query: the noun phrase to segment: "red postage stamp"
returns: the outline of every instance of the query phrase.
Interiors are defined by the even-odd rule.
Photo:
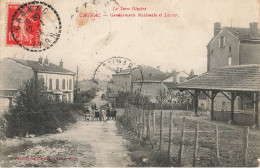
[[[8,4],[8,13],[6,41],[6,45],[21,45],[26,46],[39,47],[40,45],[41,24],[42,8],[41,6],[37,5],[30,5],[22,6],[18,4]]]

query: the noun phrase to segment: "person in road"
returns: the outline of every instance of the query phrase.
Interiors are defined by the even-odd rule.
[[[95,110],[95,118],[98,122],[100,115],[98,110]]]
[[[85,117],[85,121],[90,120],[90,112],[87,106],[86,108],[85,106],[84,111]]]
[[[107,120],[109,120],[111,116],[110,112],[110,108],[108,107],[107,106],[106,113]]]
[[[104,116],[102,109],[100,107],[99,111],[100,113],[99,117],[99,121],[102,121],[103,119],[103,114]]]
[[[116,113],[117,113],[116,109],[111,109],[111,113],[110,111],[112,119],[115,119],[116,121]]]

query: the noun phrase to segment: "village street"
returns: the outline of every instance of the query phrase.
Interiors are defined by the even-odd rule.
[[[53,164],[49,162],[46,166],[76,166],[85,167],[90,166],[101,167],[105,167],[109,166],[114,167],[125,167],[131,165],[130,157],[128,156],[126,146],[127,141],[117,134],[116,120],[98,121],[84,121],[84,117],[77,122],[77,123],[70,126],[68,130],[61,133],[54,134],[50,134],[32,138],[25,138],[35,143],[39,143],[43,141],[47,141],[54,142],[64,141],[65,143],[61,145],[55,146],[55,150],[62,151],[56,157],[62,158]],[[102,93],[97,93],[96,97],[88,104],[96,103],[98,109],[102,105],[108,103],[100,98]],[[22,160],[17,161],[16,157],[22,157],[22,154],[18,154],[18,156],[13,155],[12,164],[22,166],[20,165],[25,165],[21,162],[28,164],[28,161]],[[11,139],[10,141],[6,141],[6,146],[14,146],[20,143]],[[39,157],[36,153],[36,156],[29,156],[32,157]],[[72,160],[64,158],[75,158]],[[50,151],[52,152],[54,148],[51,148]],[[24,153],[28,154],[28,150]],[[29,161],[34,165],[33,161]],[[28,157],[27,155],[23,157]],[[46,161],[42,161],[46,163]]]
[[[59,134],[51,135],[51,138],[56,138],[71,141],[90,146],[91,150],[90,152],[89,148],[81,149],[81,153],[77,156],[69,156],[71,157],[75,157],[78,159],[78,163],[84,163],[79,165],[73,165],[76,166],[87,166],[91,165],[87,162],[90,162],[96,167],[105,167],[109,166],[116,167],[120,166],[125,167],[130,164],[130,159],[128,155],[127,156],[127,151],[125,145],[127,141],[117,134],[116,121],[112,120],[102,121],[87,121],[81,120],[83,121],[79,121],[69,130]],[[95,103],[97,106],[97,108],[107,103],[107,101],[101,99],[102,92],[98,92],[96,96],[89,104]],[[91,152],[94,156],[95,161],[94,164],[92,163],[93,161],[89,158],[83,157],[89,155]]]

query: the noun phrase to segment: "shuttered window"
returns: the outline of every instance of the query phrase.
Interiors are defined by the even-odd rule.
[[[65,79],[63,79],[62,82],[62,89],[65,90]]]
[[[49,79],[49,90],[52,90],[52,79]]]
[[[56,79],[56,90],[59,90],[59,79]]]

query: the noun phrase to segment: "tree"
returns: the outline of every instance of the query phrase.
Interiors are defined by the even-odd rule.
[[[160,104],[161,111],[162,111],[162,107],[164,102],[165,102],[167,98],[167,94],[165,89],[159,89],[158,93],[156,97],[157,100]]]
[[[21,137],[26,135],[27,133],[32,134],[41,135],[47,133],[53,133],[57,131],[57,128],[61,128],[64,129],[67,124],[70,123],[76,122],[76,115],[74,110],[80,107],[73,104],[70,104],[59,102],[54,101],[54,98],[52,94],[47,93],[47,89],[44,84],[44,79],[31,79],[24,82],[23,85],[19,88],[14,100],[15,104],[5,116],[7,123],[6,137],[20,136]]]
[[[26,81],[24,82],[22,86],[18,89],[17,95],[15,96],[14,101],[16,105],[16,107],[15,107],[17,110],[24,111],[28,112],[35,111],[40,108],[45,108],[47,104],[49,104],[53,102],[53,97],[49,94],[47,93],[47,89],[45,86],[43,78],[39,79],[35,79],[33,78]]]
[[[174,101],[173,100],[175,99],[174,92],[169,90],[167,95],[168,97],[168,101],[171,105],[172,111],[173,112],[174,105]]]

